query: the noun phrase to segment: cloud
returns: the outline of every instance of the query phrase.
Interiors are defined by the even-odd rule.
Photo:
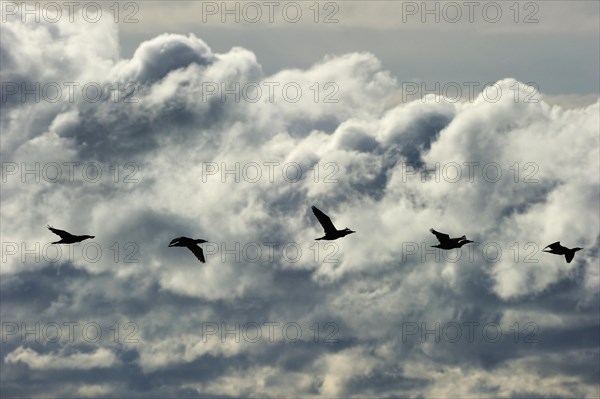
[[[96,397],[109,394],[113,389],[108,385],[86,385],[78,388],[76,393],[82,397]]]
[[[63,393],[59,384],[68,383],[79,396],[130,395],[146,390],[164,396],[282,396],[286,394],[324,396],[522,396],[594,396],[597,392],[597,346],[599,211],[598,102],[566,108],[543,101],[526,103],[524,86],[511,77],[496,82],[497,99],[481,94],[473,102],[454,102],[434,96],[389,106],[401,87],[373,54],[362,52],[328,56],[311,67],[266,74],[253,51],[238,46],[220,54],[195,35],[163,34],[140,44],[131,59],[121,59],[114,28],[72,24],[35,25],[35,30],[15,21],[2,25],[2,48],[2,79],[31,82],[136,83],[135,102],[116,101],[110,95],[92,103],[77,89],[73,100],[20,102],[20,93],[10,94],[2,114],[3,212],[2,318],[17,325],[95,319],[106,333],[93,352],[69,352],[63,340],[54,348],[29,342],[17,333],[10,336],[3,357],[3,383],[20,395]],[[479,322],[476,340],[455,342],[422,340],[419,331],[405,342],[406,326],[428,327]],[[313,241],[322,231],[309,208],[313,203],[330,215],[337,227],[349,227],[358,232],[332,244]],[[465,234],[477,243],[445,255],[434,249],[430,226],[453,235]],[[54,236],[44,227],[48,223],[76,234],[93,234],[97,238],[74,247],[50,246]],[[171,239],[182,235],[205,239],[206,264],[200,265],[186,249],[166,247]],[[584,247],[568,265],[563,258],[539,252],[545,245],[559,240],[569,247]],[[512,328],[517,321],[522,335],[527,322],[537,325],[538,346],[514,341]],[[137,341],[113,342],[109,327],[134,323],[128,331]],[[496,323],[504,333],[498,342],[487,342],[481,328]],[[262,326],[263,339],[253,343],[242,337],[251,322]],[[297,341],[286,338],[283,326],[294,321],[303,333]],[[37,49],[69,49],[62,57],[60,51],[41,52],[19,42],[21,36],[36,43]],[[205,343],[206,324],[219,326],[219,332]],[[23,386],[29,372],[39,377],[40,385]],[[273,342],[266,338],[269,322],[277,323]],[[55,183],[51,177],[57,164],[63,174]],[[566,341],[568,363],[560,359]],[[73,162],[72,180],[66,162]]]
[[[187,37],[170,34],[163,34],[151,40],[142,43],[137,50],[131,60],[115,66],[117,74],[131,81],[145,82],[160,80],[169,73],[180,68],[184,68],[193,63],[202,66],[210,64],[213,56],[209,47],[201,40],[192,34]]]
[[[11,363],[21,362],[27,364],[30,368],[39,370],[58,369],[82,369],[105,368],[115,366],[117,362],[115,355],[110,350],[103,348],[98,348],[94,353],[76,353],[64,356],[63,354],[51,355],[41,355],[31,349],[20,346],[20,347],[6,355],[6,362]]]

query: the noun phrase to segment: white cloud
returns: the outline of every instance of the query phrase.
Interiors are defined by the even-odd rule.
[[[21,346],[6,355],[6,362],[11,363],[21,362],[27,364],[30,368],[38,370],[63,369],[79,369],[84,370],[88,369],[114,367],[118,362],[114,353],[106,348],[98,348],[94,353],[75,353],[67,356],[63,353],[53,354],[40,354],[31,349]]]
[[[64,276],[55,276],[46,259],[10,254],[0,271],[11,283],[11,294],[24,303],[9,317],[85,317],[95,308],[110,309],[101,317],[135,320],[140,328],[140,345],[128,347],[140,356],[131,360],[142,377],[219,359],[219,373],[212,381],[177,381],[172,384],[217,395],[276,395],[290,387],[300,394],[335,396],[358,394],[417,394],[394,379],[424,378],[430,397],[455,392],[472,397],[492,392],[503,397],[518,394],[565,395],[576,381],[582,384],[576,393],[585,396],[595,392],[589,381],[565,373],[547,381],[547,389],[534,383],[547,356],[556,365],[551,353],[532,361],[512,346],[490,354],[496,369],[474,371],[458,347],[444,348],[462,365],[446,365],[443,373],[419,355],[436,356],[437,346],[398,346],[393,343],[403,321],[502,320],[503,326],[529,318],[539,320],[542,328],[562,330],[565,323],[588,326],[598,293],[598,121],[600,103],[567,109],[545,102],[515,101],[516,80],[509,78],[496,82],[503,94],[495,103],[480,96],[472,103],[441,101],[433,96],[390,107],[390,99],[398,94],[398,83],[373,54],[362,52],[329,56],[307,69],[285,69],[267,76],[253,51],[239,47],[218,54],[196,35],[164,34],[141,44],[132,59],[119,59],[116,31],[71,25],[39,26],[32,33],[16,22],[2,25],[3,34],[30,38],[41,48],[70,48],[65,57],[58,51],[33,55],[31,47],[3,41],[2,50],[14,62],[3,69],[3,78],[13,79],[100,82],[139,80],[138,103],[87,102],[78,95],[74,102],[9,103],[2,113],[2,156],[5,163],[96,162],[103,167],[104,178],[96,184],[77,177],[76,182],[21,181],[21,175],[9,175],[2,187],[2,241],[43,247],[55,237],[44,228],[47,223],[80,234],[93,234],[103,252],[97,261],[90,261],[78,247],[72,260],[58,262],[73,268]],[[301,320],[305,327],[322,320],[338,322],[343,339],[340,346],[310,346],[291,356],[293,345],[280,352],[281,346],[214,341],[205,344],[197,333],[203,322],[284,321]],[[20,345],[5,357],[8,364],[22,362],[34,370],[119,367],[122,363],[113,351],[100,347],[94,353],[46,354]],[[309,209],[314,203],[331,216],[337,227],[348,227],[358,232],[335,243],[336,264],[323,261],[329,251],[319,242],[320,259],[314,260],[314,240],[322,231]],[[263,86],[263,96],[256,102],[202,98],[207,82],[243,85],[252,82]],[[459,262],[436,261],[430,227],[455,235],[464,234],[480,244],[463,247]],[[183,235],[206,239],[220,246],[216,253],[206,244],[207,264],[199,264],[187,249],[166,247],[171,238]],[[406,167],[409,163],[426,167],[460,165],[462,176],[456,183],[446,174],[425,181]],[[563,258],[539,252],[545,245],[559,240],[569,247],[584,247],[568,265]],[[262,166],[262,178],[255,183],[220,173],[225,168],[242,172],[251,161]],[[32,312],[27,283],[42,278],[48,301]],[[574,321],[560,306],[537,297],[561,294],[585,313]],[[139,183],[123,183],[124,169],[116,183],[110,165],[135,162]],[[255,263],[243,252],[224,256],[236,245],[257,244],[263,251]],[[303,94],[298,102],[286,101],[280,89],[289,82],[300,85]],[[281,247],[296,241],[303,251],[298,262],[286,261]],[[81,387],[79,394],[91,396],[112,393],[104,382]],[[305,179],[293,183],[282,174],[291,162],[301,166]],[[500,260],[491,262],[481,249],[494,242],[504,251]],[[490,162],[500,167],[502,176],[494,183],[482,171]],[[278,83],[273,102],[266,97],[265,83]],[[525,262],[530,241],[537,246],[534,263]],[[280,242],[271,261],[266,242]],[[478,162],[471,182],[465,162]],[[508,375],[513,365],[527,374],[520,378]],[[220,168],[216,175],[206,175],[207,162]],[[419,252],[408,255],[406,245],[415,243]],[[132,247],[136,263],[123,262]],[[323,102],[323,95],[332,93],[337,102]],[[391,383],[377,391],[378,377]],[[268,162],[277,162],[270,182]],[[532,305],[530,313],[513,308]],[[572,355],[588,350],[584,343]],[[252,390],[255,378],[263,385]],[[402,371],[395,367],[406,358]],[[514,242],[520,251],[515,261]],[[85,30],[93,30],[84,43]],[[321,91],[316,102],[314,86]]]

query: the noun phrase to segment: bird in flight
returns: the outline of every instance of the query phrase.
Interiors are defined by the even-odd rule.
[[[52,232],[60,237],[62,239],[59,241],[53,242],[50,244],[71,244],[75,243],[80,242],[86,239],[92,239],[96,236],[84,235],[73,235],[63,230],[56,229],[48,225],[48,229]]]
[[[185,247],[189,249],[196,257],[200,262],[204,263],[206,262],[202,248],[197,245],[202,243],[209,242],[202,239],[194,239],[186,237],[180,237],[172,240],[168,246],[171,247]]]
[[[319,222],[322,226],[325,233],[324,237],[316,238],[316,240],[335,240],[339,238],[343,237],[349,234],[355,233],[355,232],[346,227],[345,229],[341,230],[336,229],[336,228],[329,217],[313,205],[312,210],[314,214],[317,218]]]
[[[558,255],[564,255],[567,263],[571,262],[576,252],[584,248],[577,247],[570,249],[565,247],[560,244],[560,240],[547,246],[541,251]],[[550,247],[550,250],[545,250]]]
[[[430,247],[438,248],[446,250],[457,248],[461,248],[464,244],[474,242],[466,239],[466,236],[456,237],[458,238],[452,238],[447,234],[439,232],[431,228],[430,231],[432,233],[438,238],[439,244]]]

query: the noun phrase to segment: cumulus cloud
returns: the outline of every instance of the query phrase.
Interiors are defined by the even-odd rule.
[[[31,323],[50,320],[70,321],[94,318],[102,327],[134,321],[136,342],[112,342],[105,336],[92,353],[67,353],[42,345],[29,347],[12,334],[3,357],[9,393],[61,392],[58,383],[81,383],[72,389],[80,396],[125,395],[147,390],[160,395],[309,396],[589,396],[597,395],[597,334],[598,330],[599,160],[598,118],[600,103],[568,109],[542,101],[526,103],[523,85],[511,78],[499,79],[495,86],[501,95],[493,101],[481,94],[472,102],[453,102],[436,96],[388,106],[401,87],[374,55],[364,52],[328,56],[307,69],[286,69],[267,75],[252,50],[237,47],[220,54],[195,35],[163,34],[140,44],[131,59],[121,59],[114,28],[62,23],[30,26],[13,21],[1,26],[3,37],[26,38],[36,43],[35,49],[16,40],[2,40],[2,81],[97,83],[102,86],[135,81],[134,102],[107,96],[93,102],[77,89],[73,100],[20,102],[21,94],[2,89],[7,102],[2,114],[2,181],[3,320]],[[427,326],[479,322],[477,339],[437,343],[414,334],[406,341],[406,326]],[[330,246],[313,241],[322,231],[309,209],[313,203],[330,215],[337,227],[349,227],[358,232]],[[428,246],[435,243],[429,227],[476,240],[450,260]],[[44,226],[49,223],[77,234],[95,234],[93,244],[82,243],[71,252],[46,245],[55,238]],[[207,239],[207,263],[200,265],[186,249],[166,247],[171,239],[182,235]],[[572,262],[539,251],[558,239],[568,247],[583,247]],[[538,345],[515,342],[511,326],[537,324]],[[22,363],[40,375],[45,385],[17,388],[24,377]],[[504,331],[501,339],[490,344],[480,330],[492,322]],[[262,326],[263,339],[250,343],[243,335],[250,322]],[[281,328],[290,321],[301,327],[302,336],[292,343]],[[51,162],[60,166],[64,175],[55,183],[48,175]],[[268,322],[277,323],[277,339],[267,340]],[[89,164],[103,172],[99,179],[86,174]],[[74,178],[69,180],[64,163],[74,162]],[[220,329],[206,342],[207,323]],[[82,373],[72,377],[63,369],[79,369]],[[224,326],[235,333],[221,336]],[[110,368],[118,373],[93,372]]]
[[[54,369],[80,369],[105,368],[114,366],[117,360],[114,354],[110,350],[103,348],[98,348],[94,353],[77,353],[65,356],[61,354],[53,355],[40,354],[31,349],[21,346],[6,355],[6,362],[11,363],[21,362],[27,364],[30,368],[43,370]]]

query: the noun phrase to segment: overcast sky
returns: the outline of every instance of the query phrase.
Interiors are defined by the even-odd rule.
[[[599,7],[597,1],[496,3],[430,2],[426,11],[420,2],[360,2],[228,3],[234,14],[225,13],[220,2],[147,2],[102,3],[100,16],[88,5],[71,16],[65,3],[31,5],[26,15],[22,3],[2,3],[0,154],[2,158],[0,290],[2,397],[328,397],[599,397],[600,362],[600,196]],[[324,233],[310,209],[313,204],[329,215],[339,229],[347,227],[357,232],[332,242],[314,240]],[[184,248],[168,248],[171,239],[182,236],[205,239],[205,265]],[[441,251],[429,228],[474,241],[458,250]],[[73,246],[49,244],[58,239],[45,226],[96,236]],[[569,248],[582,247],[571,262],[541,250],[557,240]]]

